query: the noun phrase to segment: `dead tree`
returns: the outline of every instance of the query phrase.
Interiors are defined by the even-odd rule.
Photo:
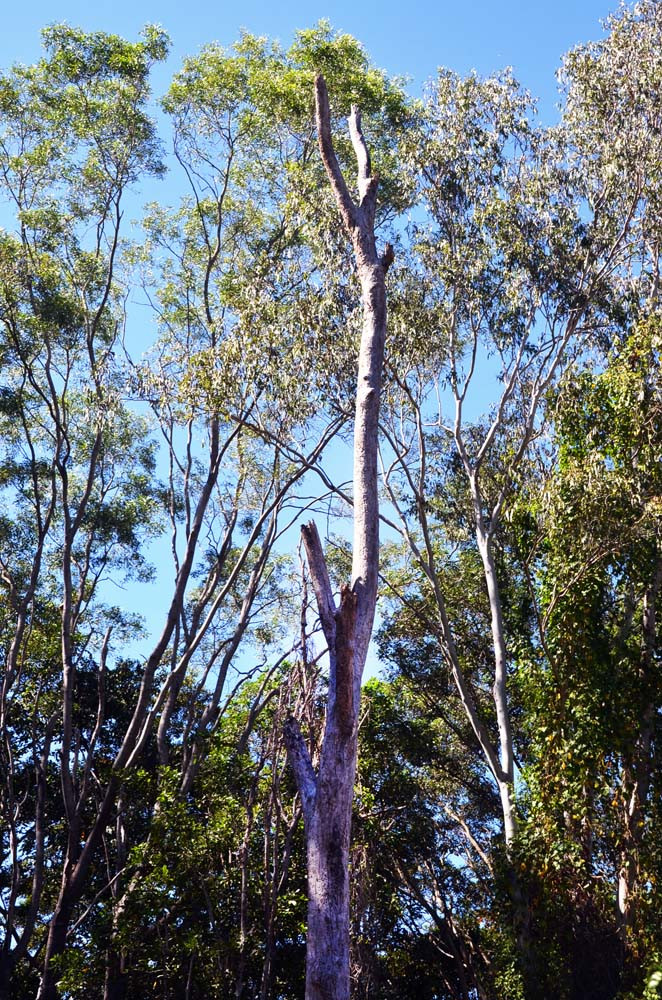
[[[377,253],[374,228],[378,176],[372,173],[370,157],[362,132],[359,110],[353,105],[349,119],[349,129],[358,167],[358,203],[351,197],[333,149],[327,88],[320,74],[315,81],[317,135],[322,158],[345,228],[352,242],[357,273],[362,290],[363,324],[358,364],[354,435],[354,528],[352,581],[342,587],[338,609],[335,602],[319,535],[313,522],[302,528],[303,540],[329,659],[329,687],[324,738],[316,774],[295,718],[288,720],[285,733],[289,756],[303,805],[308,871],[308,903],[306,1000],[348,1000],[350,992],[349,931],[349,848],[353,793],[357,756],[357,735],[361,680],[373,627],[377,593],[379,541],[377,471],[378,423],[386,324],[385,275],[394,255],[390,244],[382,256]]]

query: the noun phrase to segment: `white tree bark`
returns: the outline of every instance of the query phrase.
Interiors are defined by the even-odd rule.
[[[354,435],[354,528],[352,580],[341,589],[340,606],[336,608],[319,535],[313,523],[303,526],[302,535],[320,618],[329,653],[329,690],[324,739],[316,775],[296,720],[289,719],[285,731],[288,754],[302,799],[307,849],[309,897],[307,939],[306,1000],[348,1000],[350,994],[349,887],[349,852],[351,817],[357,754],[357,731],[361,680],[373,627],[377,594],[379,541],[377,471],[379,406],[386,326],[385,274],[394,256],[390,245],[381,257],[377,254],[374,232],[375,203],[378,178],[372,174],[369,154],[361,129],[360,113],[354,106],[348,124],[358,166],[358,204],[351,197],[333,150],[327,89],[322,75],[317,76],[315,84],[317,133],[321,155],[346,230],[352,241],[358,277],[362,288],[363,325],[358,364]]]

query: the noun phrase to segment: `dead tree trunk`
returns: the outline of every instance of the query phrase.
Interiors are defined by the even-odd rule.
[[[363,326],[358,365],[354,436],[354,529],[352,581],[342,587],[339,608],[335,605],[320,538],[313,522],[302,528],[303,541],[329,657],[329,689],[324,738],[316,775],[295,718],[287,721],[285,734],[289,757],[303,804],[308,870],[308,916],[306,976],[306,1000],[348,1000],[350,993],[349,928],[349,850],[351,817],[357,754],[357,730],[361,680],[373,627],[377,592],[379,543],[377,471],[378,420],[386,325],[385,274],[394,256],[390,244],[382,256],[377,255],[374,228],[377,176],[372,174],[369,154],[361,129],[360,111],[353,106],[348,125],[358,166],[358,204],[352,199],[337,161],[332,143],[328,97],[324,79],[318,74],[315,85],[317,133],[322,159],[346,230],[352,241],[357,271],[362,290]]]

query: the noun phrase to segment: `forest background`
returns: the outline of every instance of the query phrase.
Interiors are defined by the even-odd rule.
[[[168,26],[177,47],[154,27],[136,41],[148,10],[63,14],[96,34],[47,28],[45,60],[22,41],[28,13],[11,11],[4,43],[20,34],[0,79],[2,207],[0,267],[3,366],[0,564],[3,589],[1,997],[335,997],[422,997],[437,998],[654,997],[660,984],[661,925],[659,588],[662,576],[660,485],[659,280],[662,185],[662,11],[656,2],[621,8],[603,31],[558,8],[411,9],[404,33],[393,9],[323,11],[365,44],[322,23],[294,34],[315,12],[241,13],[246,28],[284,40],[282,48],[248,33],[234,49],[198,48],[216,36],[229,47],[239,26],[210,25],[203,9]],[[360,306],[350,245],[337,218],[343,187],[317,149],[313,96],[315,71],[328,79],[333,143],[351,190],[358,150],[361,205],[376,192],[377,266],[391,310],[381,415],[382,556],[376,645],[360,704],[361,663],[349,696],[333,659],[351,562],[349,456]],[[340,720],[339,746],[359,742],[351,848],[338,853],[351,904],[346,988],[310,978],[311,835],[335,718]],[[379,180],[360,154],[351,102],[358,104]],[[550,84],[559,53],[589,37],[565,62],[557,112]],[[522,83],[543,95],[540,114],[503,62],[522,67]],[[397,73],[417,69],[411,86],[372,67],[371,59]],[[353,720],[341,734],[348,696]]]

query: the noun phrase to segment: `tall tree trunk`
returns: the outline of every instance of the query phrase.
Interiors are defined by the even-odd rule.
[[[127,862],[129,850],[125,820],[126,800],[126,791],[124,785],[118,794],[115,833],[116,852],[115,859],[115,869],[110,889],[112,902],[112,926],[107,944],[106,959],[106,968],[103,1000],[124,1000],[128,991],[127,958],[125,950],[119,943],[119,935],[123,910],[122,874]]]
[[[353,243],[357,271],[362,290],[363,328],[359,355],[354,432],[354,528],[352,582],[341,589],[340,607],[336,608],[320,539],[314,523],[302,527],[303,541],[329,656],[329,692],[324,736],[317,775],[295,719],[288,719],[284,733],[303,806],[308,868],[308,914],[305,1000],[348,1000],[350,993],[349,854],[352,803],[357,754],[357,733],[361,680],[373,627],[377,593],[379,541],[377,472],[378,420],[386,325],[385,275],[394,255],[390,245],[382,257],[377,254],[374,232],[377,177],[372,175],[369,154],[363,137],[359,111],[354,106],[348,124],[358,166],[359,204],[353,201],[339,167],[332,144],[328,98],[325,81],[318,74],[315,85],[317,133],[321,155],[346,230]]]
[[[114,774],[109,780],[103,802],[99,808],[94,824],[79,857],[75,858],[71,842],[68,849],[69,855],[64,867],[59,895],[50,922],[43,959],[43,973],[36,1000],[57,1000],[58,994],[56,978],[51,961],[65,949],[71,917],[75,907],[81,898],[86,884],[86,878],[95,853],[111,814],[120,782]]]

